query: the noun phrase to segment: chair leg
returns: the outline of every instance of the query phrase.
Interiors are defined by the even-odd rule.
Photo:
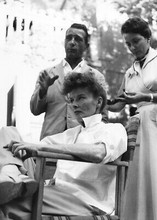
[[[36,169],[35,178],[39,184],[38,187],[37,191],[36,192],[33,196],[32,209],[32,220],[40,220],[43,218],[41,217],[42,211],[42,204],[43,198],[44,182],[44,168],[46,159],[44,158],[36,158]]]
[[[116,216],[120,217],[119,218],[120,220],[121,214],[123,203],[123,199],[124,193],[125,183],[124,179],[125,181],[125,168],[120,166],[121,167],[117,167],[117,171],[116,184],[116,197],[115,212]]]

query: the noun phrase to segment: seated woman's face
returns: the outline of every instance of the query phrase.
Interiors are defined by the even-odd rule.
[[[97,113],[99,113],[99,109],[101,97],[95,98],[91,92],[86,88],[76,88],[78,89],[74,89],[71,93],[70,91],[69,98],[70,102],[74,111],[74,112],[78,119],[78,121],[80,117],[81,118],[87,117],[93,115]]]
[[[123,34],[124,41],[128,48],[135,57],[136,59],[140,59],[144,57],[145,56],[150,45],[150,41],[141,35],[139,34],[130,33],[127,33]]]

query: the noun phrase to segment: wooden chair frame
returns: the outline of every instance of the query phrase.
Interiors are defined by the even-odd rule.
[[[106,164],[113,166],[117,166],[116,183],[115,204],[115,215],[110,217],[112,218],[110,219],[119,220],[120,220],[121,216],[121,212],[123,205],[123,198],[126,181],[128,170],[129,164],[132,160],[133,158],[133,154],[135,147],[136,143],[136,139],[139,122],[139,118],[131,118],[131,119],[127,128],[128,140],[128,148],[127,152],[121,157],[122,158]],[[67,160],[80,161],[84,162],[84,161],[78,158],[71,155],[65,154],[51,153],[47,151],[38,151],[36,155],[36,168],[35,177],[39,184],[36,192],[33,197],[32,218],[32,220],[41,220],[42,218],[42,205],[43,193],[45,177],[44,176],[44,172],[46,164],[46,158],[50,158],[53,159],[54,163],[59,159]]]

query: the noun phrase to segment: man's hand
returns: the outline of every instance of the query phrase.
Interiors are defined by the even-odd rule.
[[[40,98],[43,98],[45,94],[46,95],[49,85],[50,87],[55,81],[55,80],[59,78],[58,74],[57,76],[56,74],[55,76],[51,78],[48,73],[44,70],[45,71],[40,72],[39,76],[40,92],[39,91]]]
[[[23,160],[24,160],[30,157],[35,156],[36,156],[37,152],[38,148],[39,150],[39,145],[30,143],[22,142],[12,141],[6,146],[3,147],[6,148],[12,152],[14,156],[22,159]]]

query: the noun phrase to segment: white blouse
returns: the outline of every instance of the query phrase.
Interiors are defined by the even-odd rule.
[[[83,119],[85,124],[85,128],[80,125],[74,128],[66,130],[65,132],[44,138],[42,141],[44,143],[51,144],[56,143],[60,144],[87,143],[105,143],[106,147],[107,153],[103,160],[101,164],[86,163],[70,161],[58,160],[57,165],[55,176],[55,184],[61,187],[65,190],[71,193],[81,199],[88,204],[96,207],[110,214],[114,211],[115,191],[115,187],[116,169],[114,166],[104,165],[103,164],[116,159],[126,151],[127,147],[127,137],[125,129],[122,124],[116,123],[115,124],[111,123],[106,124],[102,122],[102,118],[101,114],[97,114]]]

